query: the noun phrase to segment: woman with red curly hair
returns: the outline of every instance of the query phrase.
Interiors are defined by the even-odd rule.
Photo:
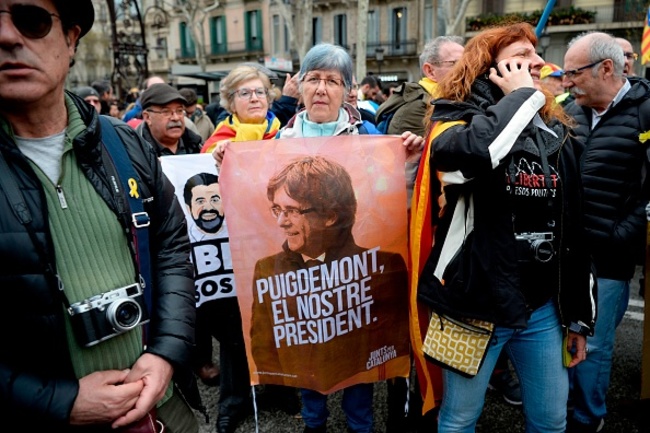
[[[462,58],[439,84],[439,99],[433,101],[430,164],[440,182],[439,197],[434,198],[441,205],[433,250],[419,279],[418,298],[435,313],[459,320],[470,318],[491,322],[495,327],[483,364],[476,376],[466,377],[448,368],[443,369],[444,390],[439,416],[438,433],[473,432],[481,413],[491,373],[502,350],[507,352],[520,380],[527,432],[565,432],[569,388],[568,369],[586,358],[586,336],[593,332],[595,320],[595,292],[590,281],[590,261],[582,239],[578,158],[582,147],[569,136],[571,120],[554,101],[553,95],[540,85],[539,77],[544,61],[536,52],[537,38],[530,24],[518,23],[483,31],[468,42]]]

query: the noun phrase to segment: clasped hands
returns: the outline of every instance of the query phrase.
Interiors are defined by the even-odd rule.
[[[98,371],[83,377],[79,380],[79,391],[70,415],[70,424],[75,425],[103,424],[110,423],[113,428],[122,427],[137,421],[144,417],[164,396],[173,375],[173,368],[169,362],[154,354],[144,353],[136,362],[131,369]]]

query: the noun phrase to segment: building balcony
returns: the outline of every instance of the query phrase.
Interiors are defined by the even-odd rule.
[[[583,8],[562,8],[553,10],[549,16],[547,25],[550,32],[557,32],[566,30],[579,32],[589,29],[598,29],[602,30],[643,26],[647,10],[642,4],[629,5],[617,4],[606,6],[598,6]],[[542,14],[542,10],[531,10],[505,14],[486,14],[466,18],[466,29],[469,36],[473,36],[477,32],[487,27],[515,21],[527,21],[536,26]],[[567,29],[568,25],[574,28]]]
[[[343,6],[347,8],[351,5],[349,0],[313,0],[313,6],[318,9],[325,10],[331,10],[338,6]]]
[[[257,61],[265,55],[263,47],[258,44],[252,44],[242,40],[241,42],[229,43],[224,46],[217,47],[207,54],[207,59],[208,63],[218,63],[231,60],[252,61]]]
[[[388,60],[392,58],[398,58],[406,56],[417,56],[417,39],[411,39],[404,41],[374,42],[367,43],[366,50],[366,58],[373,59],[371,58],[376,58],[378,52],[383,52],[383,58]],[[355,56],[356,56],[356,53],[351,53]]]

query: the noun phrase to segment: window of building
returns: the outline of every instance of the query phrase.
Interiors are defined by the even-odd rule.
[[[424,7],[424,33],[423,35],[425,43],[435,38],[435,30],[434,19],[435,21],[434,13],[434,9],[433,0],[426,0]]]
[[[312,19],[313,25],[313,31],[312,36],[313,34],[313,39],[312,44],[315,45],[321,42],[322,42],[322,21],[321,17],[313,17],[313,21]]]
[[[639,21],[645,21],[648,9],[646,3],[636,0],[614,0],[614,16],[613,18],[614,22]],[[570,0],[559,0],[557,7],[567,7],[571,6],[571,3],[567,4]]]
[[[436,31],[434,37],[441,35],[446,35],[446,29],[445,14],[446,14],[444,5],[440,2],[438,2],[436,8],[436,20],[431,22],[436,22]]]
[[[156,40],[156,45],[154,49],[157,55],[157,59],[165,59],[168,57],[168,53],[167,38],[163,37],[157,37]]]
[[[347,47],[347,15],[342,14],[338,14],[334,16],[334,43],[343,47]]]
[[[263,50],[262,35],[261,10],[254,10],[245,12],[245,26],[246,44],[246,48],[248,51],[255,50]]]
[[[505,9],[504,0],[483,0],[482,7],[482,13],[486,14],[488,13],[492,14],[499,15],[503,14]]]
[[[373,49],[378,46],[380,41],[379,26],[379,11],[375,10],[368,11],[367,30],[367,44],[369,49]]]
[[[275,56],[280,52],[282,31],[281,24],[280,16],[276,14],[272,16],[272,30],[273,34],[272,43],[272,51]]]
[[[290,23],[287,23],[285,20],[284,25],[284,52],[286,53],[290,51],[290,46],[289,27]]]
[[[190,30],[185,22],[180,22],[180,42],[181,58],[196,57],[195,45]]]
[[[407,9],[404,7],[394,8],[392,12],[392,49],[394,53],[401,53],[406,49],[407,35]]]
[[[227,41],[226,16],[217,16],[211,18],[210,23],[211,47],[211,52],[214,54],[218,54],[227,53]]]

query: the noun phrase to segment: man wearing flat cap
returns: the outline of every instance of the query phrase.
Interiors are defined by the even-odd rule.
[[[141,99],[143,122],[136,127],[136,131],[152,145],[159,156],[199,153],[203,142],[201,136],[185,127],[185,105],[187,101],[175,88],[165,83],[152,84],[142,94]]]
[[[195,332],[194,284],[184,215],[150,145],[123,122],[100,115],[80,97],[63,89],[80,38],[90,31],[94,20],[92,0],[0,0],[0,214],[0,348],[0,419],[18,431],[51,431],[71,433],[110,432],[117,428],[153,422],[159,432],[161,422],[169,432],[196,433],[199,425],[186,399],[200,404],[190,364]],[[148,222],[148,227],[134,235],[129,200],[141,200],[144,209],[138,222]],[[149,248],[138,255],[133,247],[148,231]],[[146,278],[141,264],[149,259],[152,277]],[[117,134],[113,141],[102,134],[102,126]],[[124,156],[119,165],[112,161],[122,145]],[[129,177],[123,175],[123,167],[133,167]],[[121,188],[121,179],[128,180],[129,188]]]

